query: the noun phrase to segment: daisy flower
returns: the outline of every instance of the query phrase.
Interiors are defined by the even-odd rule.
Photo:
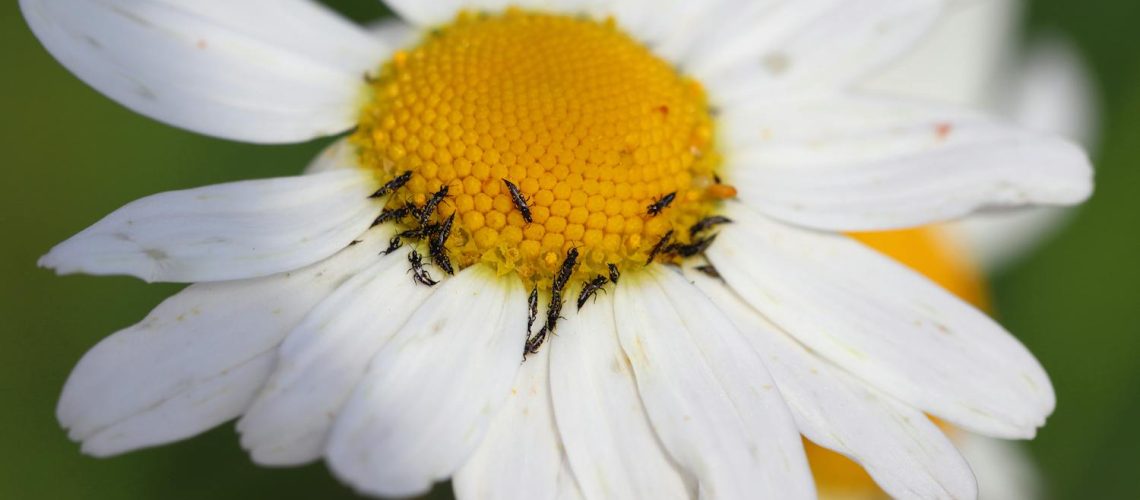
[[[994,321],[929,281],[843,234],[921,225],[988,209],[1081,202],[1091,192],[1091,170],[1080,147],[964,110],[854,91],[854,85],[912,45],[939,15],[939,0],[650,2],[646,0],[388,1],[407,24],[370,33],[305,0],[22,0],[29,25],[51,53],[87,83],[137,112],[199,133],[255,143],[290,143],[348,131],[303,176],[241,182],[159,194],[129,204],[51,250],[40,263],[61,273],[125,274],[151,281],[196,283],[161,304],[145,320],[106,339],[81,359],[63,391],[57,417],[89,454],[104,456],[185,438],[237,417],[242,444],[257,463],[282,467],[324,459],[336,475],[365,494],[415,495],[450,477],[460,498],[801,498],[815,493],[800,436],[856,460],[887,493],[902,497],[972,497],[977,487],[966,463],[927,414],[977,433],[1006,438],[1031,438],[1055,405],[1050,381],[1032,355]]]

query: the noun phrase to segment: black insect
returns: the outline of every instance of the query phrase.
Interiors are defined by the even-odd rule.
[[[620,273],[616,265],[612,263],[607,264],[609,272],[609,280],[616,285],[620,277]]]
[[[584,282],[582,289],[577,300],[577,307],[579,311],[589,299],[595,295],[599,291],[605,291],[603,288],[608,281],[606,277],[601,275],[597,275],[591,280]]]
[[[504,178],[503,181],[506,185],[512,198],[514,204],[521,214],[524,220],[528,223],[533,222],[532,215],[526,199],[515,184]]]
[[[442,225],[437,235],[440,245],[445,244],[449,238],[452,228],[455,216],[453,212],[445,221]]]
[[[442,225],[436,224],[426,224],[410,229],[406,230],[398,234],[399,237],[407,239],[415,239],[417,240],[431,237],[440,231]]]
[[[568,253],[552,283],[551,292],[551,299],[548,305],[546,327],[552,334],[555,329],[557,321],[560,317],[561,309],[563,305],[562,294],[570,278],[573,274],[579,254],[577,248],[571,248]]]
[[[545,326],[536,333],[528,337],[524,345],[523,361],[525,361],[527,355],[537,353],[547,336],[548,332]]]
[[[715,234],[709,237],[698,239],[689,244],[671,244],[664,250],[666,253],[678,255],[682,257],[690,257],[704,252],[712,243],[716,239],[717,235]]]
[[[348,245],[349,247],[354,246],[362,242],[364,240],[352,240]]]
[[[381,255],[386,255],[390,254],[394,252],[402,246],[402,241],[400,236],[393,236],[390,240],[387,249],[381,252]]]
[[[668,247],[674,233],[674,230],[670,230],[664,234],[653,247],[647,259],[646,264],[647,266],[652,263],[655,258],[664,250]]]
[[[698,221],[689,228],[689,232],[690,236],[694,236],[699,233],[705,231],[714,226],[733,222],[732,220],[726,217],[717,215],[719,216],[713,216],[707,217]]]
[[[561,319],[561,310],[564,304],[562,299],[561,292],[556,292],[552,294],[551,302],[548,305],[546,321],[543,327],[545,329],[552,333],[556,330],[556,325],[558,320]]]
[[[373,221],[372,226],[374,227],[389,222],[401,220],[405,218],[415,209],[414,205],[409,204],[402,207],[394,209],[384,209],[377,218]]]
[[[385,184],[370,196],[370,198],[380,198],[404,186],[412,177],[412,172],[409,170],[391,180]]]
[[[538,290],[537,286],[533,287],[528,299],[528,319],[527,334],[529,335],[538,314]]]
[[[648,215],[655,216],[659,214],[674,201],[677,192],[672,192],[667,194],[660,199],[648,205],[647,210]]]
[[[410,201],[405,204],[404,208],[406,211],[405,217],[409,216],[417,222],[424,218],[422,209]]]
[[[571,248],[567,253],[567,255],[559,269],[558,273],[554,278],[552,285],[552,291],[561,293],[574,271],[576,265],[576,261],[579,255],[577,248]]]
[[[530,335],[528,330],[528,336],[524,346],[523,360],[525,361],[527,355],[537,353],[549,334],[554,333],[557,321],[560,317],[561,310],[563,303],[561,296],[561,292],[553,292],[551,301],[548,307],[546,321],[535,334]],[[533,310],[537,317],[537,307]],[[535,292],[532,296],[536,297],[537,302],[537,295]]]
[[[721,279],[721,276],[719,272],[714,266],[710,264],[705,265],[698,266],[694,268],[694,269],[712,278]]]
[[[449,275],[453,275],[454,271],[449,259],[445,245],[449,237],[455,216],[453,212],[448,218],[431,237],[429,241],[429,249],[431,257],[434,263]]]
[[[423,263],[421,255],[416,250],[412,250],[408,255],[408,259],[411,265],[410,271],[413,272],[413,278],[416,283],[428,286],[433,286],[437,283],[423,267]]]
[[[439,204],[447,195],[449,190],[448,186],[444,185],[430,198],[425,203],[418,215],[418,219],[421,225],[426,225],[429,219],[435,212]]]
[[[408,260],[412,267],[412,270],[417,270],[422,269],[423,265],[422,256],[416,250],[412,250],[408,255]]]

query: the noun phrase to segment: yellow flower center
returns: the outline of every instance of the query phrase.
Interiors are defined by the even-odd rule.
[[[418,228],[452,222],[444,247],[457,269],[477,263],[491,264],[502,274],[514,272],[532,284],[549,285],[570,248],[579,251],[577,278],[606,274],[611,263],[624,270],[643,267],[662,238],[671,231],[673,250],[701,240],[690,235],[690,227],[712,213],[718,200],[733,195],[733,188],[719,184],[714,172],[721,160],[714,147],[714,125],[703,88],[617,28],[613,22],[511,9],[501,14],[462,13],[451,23],[430,33],[415,47],[395,55],[371,82],[373,95],[352,138],[364,166],[375,170],[382,184],[410,172],[406,184],[390,193],[387,208],[413,239]],[[677,260],[683,252],[660,252],[657,261]]]

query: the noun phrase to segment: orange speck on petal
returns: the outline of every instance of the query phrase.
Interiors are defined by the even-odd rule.
[[[936,131],[936,135],[939,140],[946,140],[952,132],[953,128],[952,124],[944,122],[936,125],[935,129]]]

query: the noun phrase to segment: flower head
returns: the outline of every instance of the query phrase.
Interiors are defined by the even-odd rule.
[[[443,222],[454,216],[454,229],[442,247],[460,269],[478,263],[490,264],[501,274],[516,273],[525,281],[551,285],[570,247],[580,251],[573,277],[583,279],[608,273],[609,264],[623,269],[644,265],[655,243],[671,230],[678,244],[692,244],[699,235],[689,235],[688,228],[710,215],[729,187],[716,182],[721,160],[714,143],[713,119],[703,88],[618,28],[616,22],[512,9],[500,14],[464,12],[408,50],[396,53],[371,81],[371,99],[350,142],[358,148],[361,163],[383,180],[409,178],[387,199],[386,207],[404,230]],[[406,207],[423,207],[446,189],[433,214],[418,214]]]
[[[1007,438],[1030,438],[1055,405],[1049,378],[1025,348],[983,313],[842,233],[912,227],[994,207],[1079,203],[1091,191],[1090,168],[1080,148],[963,110],[854,92],[851,85],[907,48],[939,13],[938,0],[656,2],[604,0],[388,2],[421,33],[406,43],[367,33],[307,1],[23,0],[29,24],[53,55],[92,86],[142,114],[201,133],[254,142],[289,142],[348,131],[301,177],[247,181],[155,195],[127,205],[50,251],[40,263],[61,273],[128,274],[150,281],[194,282],[141,322],[100,342],[76,367],[60,401],[58,417],[89,454],[107,455],[187,437],[237,416],[244,446],[258,463],[289,466],[324,458],[339,477],[368,494],[410,496],[452,476],[461,497],[723,498],[810,497],[815,492],[799,435],[857,460],[889,494],[969,498],[976,489],[968,467],[927,414],[976,432]]]

